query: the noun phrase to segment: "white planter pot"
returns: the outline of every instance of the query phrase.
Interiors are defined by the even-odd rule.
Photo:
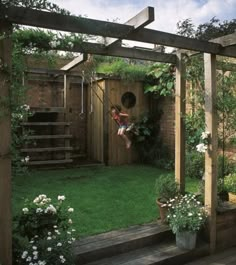
[[[197,233],[195,232],[184,231],[182,232],[177,232],[176,235],[176,243],[177,247],[182,248],[180,249],[185,249],[190,250],[194,249],[196,246]]]

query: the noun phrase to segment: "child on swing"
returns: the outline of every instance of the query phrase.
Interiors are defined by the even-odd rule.
[[[123,112],[121,112],[121,106],[117,105],[115,105],[111,107],[112,118],[116,121],[119,126],[119,128],[117,134],[119,136],[125,141],[126,147],[128,150],[131,146],[131,142],[132,143],[125,133],[128,126],[128,114]]]

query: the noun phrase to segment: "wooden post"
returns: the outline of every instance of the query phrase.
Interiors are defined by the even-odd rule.
[[[217,121],[216,98],[216,56],[209,54],[204,54],[205,81],[205,115],[206,129],[210,134],[210,142],[207,151],[205,155],[205,206],[207,207],[209,214],[209,228],[210,248],[211,252],[214,252],[216,245],[216,220],[217,184]]]
[[[1,135],[0,140],[0,265],[12,265],[12,231],[11,204],[11,161],[10,152],[11,130],[11,120],[10,111],[8,107],[4,108],[0,101],[0,131]],[[9,97],[10,85],[10,77],[9,72],[4,71],[6,70],[11,71],[11,38],[2,38],[4,33],[7,34],[11,34],[12,26],[13,25],[0,21],[0,100],[4,99]]]
[[[66,121],[68,121],[69,114],[68,99],[70,84],[70,79],[65,73],[64,75],[64,108],[65,114],[64,112],[65,120]],[[69,160],[71,157],[71,152],[70,150],[66,150],[65,153],[65,160]],[[71,134],[70,133],[70,127],[69,125],[65,125],[64,129],[64,133],[67,135]],[[70,147],[70,140],[69,138],[65,138],[65,147]]]
[[[105,86],[103,96],[103,127],[103,157],[105,165],[108,165],[109,155],[109,117],[110,119],[109,112],[109,101],[108,92],[109,94],[108,87],[108,80],[105,80]]]
[[[175,102],[175,177],[180,186],[180,191],[183,192],[185,191],[185,125],[184,121],[186,108],[186,83],[184,78],[185,72],[185,68],[183,60],[183,54],[177,51],[176,77],[176,81]]]

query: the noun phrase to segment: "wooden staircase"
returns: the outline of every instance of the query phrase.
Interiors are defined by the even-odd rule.
[[[24,156],[29,156],[30,160],[26,164],[30,166],[37,166],[65,164],[72,163],[71,153],[73,149],[70,144],[70,140],[72,139],[72,135],[70,133],[70,122],[65,122],[65,109],[62,107],[54,107],[50,108],[30,108],[33,114],[28,121],[22,123],[23,130],[27,128],[33,133],[26,138],[29,143],[21,149],[21,152],[24,153]]]
[[[209,254],[209,248],[208,244],[199,241],[196,249],[190,251],[186,250],[182,250],[176,247],[175,240],[173,235],[168,226],[156,223],[154,224],[143,225],[117,231],[114,231],[82,239],[74,243],[75,264],[78,265],[126,265],[155,265],[159,264],[164,265],[180,265],[198,258]]]

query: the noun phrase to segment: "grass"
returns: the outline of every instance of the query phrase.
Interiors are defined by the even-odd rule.
[[[20,212],[26,198],[33,199],[40,194],[45,194],[55,200],[58,195],[65,195],[66,199],[65,203],[75,209],[73,219],[75,228],[80,236],[85,236],[126,227],[138,224],[148,223],[156,220],[158,216],[157,209],[155,202],[156,196],[154,188],[156,178],[161,174],[167,174],[168,172],[150,166],[136,165],[130,166],[111,167],[91,168],[77,168],[60,170],[42,171],[32,171],[29,176],[17,177],[13,178],[13,214]],[[186,182],[187,190],[192,192],[197,190],[198,181],[191,179]]]

